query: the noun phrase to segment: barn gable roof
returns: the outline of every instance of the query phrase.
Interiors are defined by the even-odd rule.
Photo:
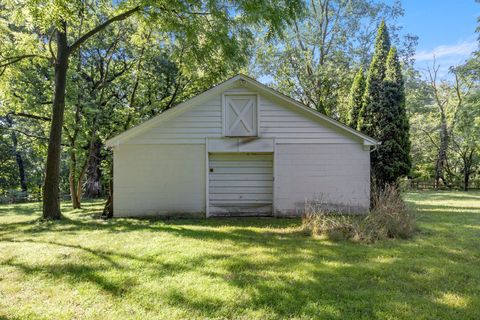
[[[239,74],[231,78],[186,101],[160,114],[155,117],[136,126],[108,140],[105,144],[109,147],[114,147],[142,133],[155,126],[176,116],[203,101],[233,87],[240,82],[244,85],[264,95],[278,99],[299,110],[304,111],[320,120],[322,120],[345,132],[362,139],[365,145],[377,145],[381,143],[375,139],[345,125],[287,96],[263,84],[252,78],[242,74]]]

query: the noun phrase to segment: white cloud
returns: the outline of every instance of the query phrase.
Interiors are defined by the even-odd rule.
[[[436,47],[432,50],[427,51],[427,50],[420,51],[416,53],[415,58],[417,62],[426,61],[430,61],[434,59],[445,58],[447,57],[453,59],[457,60],[461,60],[466,58],[474,51],[478,49],[478,45],[477,41],[471,41],[467,42],[463,42],[458,44],[452,45],[441,45]]]
[[[430,68],[434,60],[437,67],[439,67],[437,76],[442,79],[452,79],[448,69],[452,66],[456,66],[463,63],[470,56],[472,52],[478,50],[479,46],[477,40],[472,40],[470,41],[466,41],[453,45],[440,45],[431,50],[423,50],[416,53],[415,58],[416,60],[415,65],[420,71],[425,72],[429,66]]]

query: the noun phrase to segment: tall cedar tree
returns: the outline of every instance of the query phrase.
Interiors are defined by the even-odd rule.
[[[348,125],[353,128],[357,128],[359,114],[362,107],[363,97],[365,90],[365,80],[363,70],[363,68],[360,68],[355,76],[350,92],[348,104],[348,108],[349,112],[348,117]]]
[[[375,45],[374,54],[367,75],[365,92],[363,98],[362,108],[360,111],[357,129],[368,135],[369,135],[378,139],[379,133],[379,128],[376,124],[380,115],[381,110],[384,109],[385,101],[383,93],[383,89],[386,69],[386,62],[389,50],[390,50],[390,38],[384,21],[382,21],[378,30]]]
[[[387,108],[384,111],[383,116],[380,120],[384,123],[380,123],[382,136],[378,138],[384,142],[379,151],[382,155],[378,168],[378,173],[380,181],[387,183],[394,183],[399,177],[409,175],[411,168],[409,126],[406,110],[405,101],[405,94],[404,83],[400,63],[398,57],[396,47],[391,47],[387,58],[384,91]]]
[[[365,93],[363,97],[363,105],[359,117],[357,129],[373,137],[382,142],[376,151],[372,152],[371,161],[373,182],[378,186],[395,183],[399,177],[408,174],[411,164],[409,156],[410,146],[408,128],[408,121],[406,117],[404,88],[400,64],[397,57],[395,49],[390,50],[390,40],[385,22],[383,20],[379,27],[376,40],[374,53],[367,77]]]

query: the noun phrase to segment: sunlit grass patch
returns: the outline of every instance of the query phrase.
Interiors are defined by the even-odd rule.
[[[168,220],[156,219],[115,219],[107,221],[97,218],[103,204],[99,202],[87,202],[81,210],[71,210],[68,203],[61,204],[66,218],[59,222],[39,222],[41,207],[39,203],[0,206],[0,319],[203,319],[207,318],[228,319],[374,319],[480,319],[480,298],[478,292],[480,285],[480,200],[480,192],[421,192],[406,194],[406,201],[416,210],[419,230],[411,240],[380,241],[369,245],[341,241],[337,242],[309,237],[301,233],[301,220],[264,218]]]
[[[445,292],[445,293],[440,294],[440,296],[434,300],[449,307],[458,308],[464,308],[468,307],[469,299],[462,296],[458,294],[449,292]]]

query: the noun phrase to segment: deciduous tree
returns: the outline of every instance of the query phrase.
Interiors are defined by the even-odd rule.
[[[346,122],[348,121],[348,97],[355,71],[362,65],[366,65],[370,60],[376,28],[383,18],[391,22],[393,36],[397,39],[397,28],[394,21],[403,14],[400,2],[396,1],[390,4],[380,1],[363,0],[357,1],[333,0],[306,1],[307,13],[300,17],[295,17],[295,23],[285,31],[285,37],[277,41],[269,41],[263,37],[264,33],[260,30],[255,58],[250,66],[253,72],[266,78],[277,89],[284,93],[325,114]],[[408,36],[401,55],[407,60],[413,55],[412,46],[416,41],[416,37]]]
[[[109,17],[90,29],[79,28],[83,21],[94,15],[97,7],[102,6],[105,2],[91,4],[80,0],[74,1],[41,1],[33,0],[20,3],[8,4],[3,8],[10,22],[3,30],[3,38],[10,40],[5,46],[2,42],[0,65],[2,70],[15,63],[28,59],[50,59],[54,66],[54,87],[50,131],[43,191],[43,219],[61,219],[59,192],[60,161],[67,81],[67,73],[71,58],[80,47],[91,38],[102,32],[112,24],[124,20],[137,13],[147,19],[165,34],[173,38],[182,37],[192,46],[192,50],[199,60],[212,55],[227,55],[234,56],[236,52],[247,50],[248,42],[238,40],[244,40],[250,36],[247,26],[261,22],[267,25],[269,34],[279,33],[294,15],[302,9],[300,1],[290,0],[272,3],[268,1],[236,1],[232,3],[226,3],[222,1],[191,2],[175,1],[166,3],[162,2],[141,1],[133,4],[127,1],[116,3]],[[83,30],[78,35],[72,30]],[[20,30],[25,37],[19,37]]]

